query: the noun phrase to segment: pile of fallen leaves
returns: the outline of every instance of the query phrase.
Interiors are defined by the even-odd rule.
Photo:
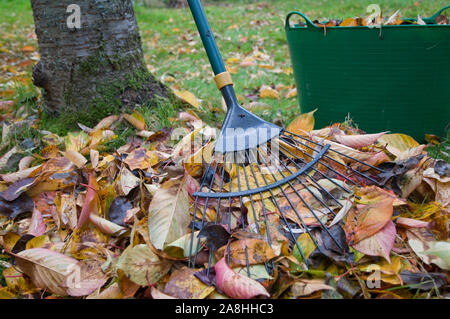
[[[343,27],[372,26],[406,25],[424,25],[431,24],[444,25],[448,25],[449,21],[448,17],[444,14],[438,14],[433,20],[435,21],[425,21],[420,15],[415,19],[402,19],[400,16],[400,10],[397,10],[396,12],[387,18],[384,18],[382,13],[380,10],[379,14],[372,14],[366,17],[348,18],[342,19],[344,20],[333,19],[326,21],[319,22],[317,19],[312,22],[317,26],[322,27]],[[304,22],[300,20],[299,25],[304,27]]]
[[[0,298],[60,298],[64,296],[95,298],[249,298],[385,298],[442,297],[448,284],[449,257],[448,218],[450,199],[450,167],[448,163],[430,158],[424,147],[410,137],[400,134],[366,134],[346,124],[337,124],[315,131],[313,113],[300,115],[287,129],[325,143],[342,153],[377,166],[384,171],[370,173],[383,187],[374,186],[369,180],[358,179],[359,186],[352,186],[335,176],[333,181],[353,190],[351,194],[344,194],[331,183],[326,168],[318,166],[324,172],[318,183],[338,199],[342,207],[335,205],[313,184],[309,185],[316,195],[306,197],[310,206],[316,207],[318,199],[328,203],[333,213],[320,211],[321,221],[338,240],[339,248],[311,216],[304,202],[294,203],[318,240],[317,248],[297,217],[288,209],[284,211],[297,238],[293,241],[288,235],[280,214],[269,197],[254,199],[255,210],[244,200],[246,210],[236,201],[226,217],[212,206],[203,214],[196,205],[192,194],[200,189],[200,182],[214,146],[213,131],[191,111],[180,113],[178,120],[181,129],[149,132],[139,112],[104,118],[95,128],[85,127],[64,137],[44,131],[42,140],[47,146],[34,155],[21,158],[18,172],[1,175],[0,190],[0,239],[4,286],[0,288]],[[139,132],[113,153],[104,153],[104,145],[115,138],[111,128],[119,122],[134,126]],[[196,255],[195,268],[188,267],[192,238],[201,243],[194,247]],[[230,187],[235,184],[236,172],[228,171]],[[266,219],[262,217],[261,199],[269,209]],[[195,226],[202,218],[206,226],[200,232]],[[358,168],[358,162],[345,160],[347,164]],[[270,229],[271,246],[264,234]],[[260,236],[254,232],[255,223],[260,228]],[[282,194],[275,194],[284,207]]]

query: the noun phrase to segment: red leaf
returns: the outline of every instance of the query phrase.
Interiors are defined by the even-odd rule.
[[[96,194],[97,184],[95,177],[89,175],[89,182],[86,196],[84,204],[79,218],[77,228],[81,228],[89,219],[89,217],[92,211],[92,206],[94,203],[95,198]]]
[[[353,135],[336,135],[335,137],[336,141],[346,146],[353,148],[360,148],[371,145],[377,141],[380,137],[387,133],[388,132],[384,132],[375,134]]]
[[[237,273],[230,268],[226,263],[225,258],[223,258],[215,264],[216,282],[219,288],[227,295],[232,298],[239,299],[247,299],[252,298],[259,295],[270,297],[269,293],[266,290],[260,283],[252,279]]]
[[[357,250],[367,255],[372,256],[379,256],[384,257],[390,264],[390,258],[389,256],[394,244],[396,235],[396,229],[394,223],[390,220],[384,227],[384,228],[372,236],[363,240],[352,246]]]
[[[425,228],[429,226],[429,222],[426,222],[414,219],[406,218],[402,217],[398,217],[396,220],[397,225],[402,227],[405,228]]]
[[[34,208],[31,220],[31,224],[27,233],[35,236],[40,236],[44,234],[46,230],[46,227],[41,213],[38,209]]]

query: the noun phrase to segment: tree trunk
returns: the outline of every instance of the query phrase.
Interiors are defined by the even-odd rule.
[[[116,112],[125,107],[130,107],[153,100],[157,96],[167,97],[171,96],[168,90],[148,72],[144,61],[139,31],[133,8],[132,0],[31,0],[41,59],[33,71],[33,81],[35,85],[42,88],[46,110],[51,114],[68,114],[72,117],[79,115],[87,120],[94,119]],[[76,18],[77,10],[73,9],[73,3],[79,7],[80,24],[77,29]]]

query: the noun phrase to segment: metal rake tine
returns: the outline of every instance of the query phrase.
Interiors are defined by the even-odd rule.
[[[332,183],[346,192],[350,194],[353,192],[335,182],[334,180],[329,178],[319,170],[314,167],[312,167],[313,170],[318,173],[325,178],[331,181]],[[287,152],[292,156],[299,160],[304,164],[306,164],[306,162],[302,159],[297,156],[284,147],[285,146],[280,145],[281,148]],[[299,168],[301,167],[294,161],[290,160]],[[282,151],[281,151],[286,157],[290,158],[290,156],[288,156]],[[312,177],[308,175],[307,176],[315,181],[316,180]]]
[[[268,241],[270,247],[272,246],[271,241],[269,228],[267,222],[267,213],[265,207],[264,201],[264,197],[262,193],[260,191],[261,202],[263,210],[264,218],[265,218],[266,230]],[[252,162],[249,161],[250,164],[249,165],[253,176],[258,189],[260,186],[253,168]],[[250,160],[249,155],[248,157],[247,151],[245,154],[248,160]]]
[[[237,151],[235,151],[234,154],[235,163],[236,167],[236,171],[238,183],[238,190],[241,191],[240,176],[239,168],[239,164],[237,155]],[[250,276],[249,263],[247,247],[245,247],[246,263],[248,275],[249,278]],[[241,210],[243,205],[242,196],[239,196],[241,208]],[[242,227],[245,232],[245,224],[243,219],[242,223]],[[244,166],[244,170],[245,172],[245,168]]]
[[[295,207],[282,187],[281,186],[279,187],[289,204],[300,221],[305,230],[313,241],[320,252],[321,250],[316,240],[312,234],[311,234],[309,229],[305,222],[304,223],[303,219]],[[302,197],[297,191],[290,181],[288,184],[305,204],[306,204],[306,203]],[[317,217],[311,207],[307,204],[307,205],[309,209],[316,219],[321,223],[320,219]],[[275,181],[277,181],[277,179],[275,175],[269,167],[269,170]],[[262,156],[261,155],[259,151],[257,152],[260,154],[260,158],[263,160],[265,165],[268,165],[264,157]],[[283,177],[285,177],[281,170],[278,167],[278,170]]]
[[[331,171],[332,171],[346,180],[355,185],[361,186],[362,188],[362,185],[350,179],[346,176],[335,170],[319,160],[318,161],[319,163]],[[311,158],[312,159],[314,159],[314,157],[305,152],[304,154]],[[309,148],[315,152],[319,152],[318,151],[306,145],[305,146]],[[290,144],[288,143],[290,142],[285,142],[292,146],[297,147],[297,146]],[[303,143],[299,142],[300,144],[304,145]],[[340,165],[344,165],[342,164],[340,163]],[[346,167],[348,166],[343,166]]]
[[[191,266],[192,252],[193,241],[195,230],[195,219],[198,203],[199,196],[196,196],[195,201],[194,207],[194,211],[192,223],[191,238],[189,252],[189,260],[188,264],[189,268]],[[206,180],[206,176],[207,174],[205,173],[203,177],[200,186],[200,190],[204,185]],[[206,172],[210,170],[212,161],[208,165]],[[214,151],[212,158],[216,157],[216,153]],[[218,165],[218,161],[216,161],[216,166],[215,170],[216,170]],[[211,182],[212,185],[212,183],[214,179],[214,177]]]
[[[194,227],[198,197],[196,197],[196,203],[194,206],[194,214],[192,230],[191,237],[189,259],[189,267],[191,264],[192,252],[194,233]],[[205,203],[205,207],[204,205],[202,216],[201,229],[203,228],[206,211],[209,198],[206,198]],[[208,192],[210,193],[214,182],[214,178],[216,173],[219,162],[217,161],[216,160],[216,165],[214,169],[214,173],[210,183]],[[196,250],[194,256],[193,265],[195,265],[196,260],[198,252],[198,248],[200,243],[200,239],[197,240]]]
[[[318,197],[315,193],[310,190],[308,186],[304,184],[304,182],[298,177],[295,178],[300,182],[302,186],[306,188],[312,196],[320,202],[322,206],[328,210],[334,215],[336,215],[332,209],[327,205],[323,201],[322,199]],[[313,210],[310,206],[298,192],[292,184],[293,183],[289,182],[288,183],[297,195],[307,207],[322,226],[326,228],[321,221],[316,215]],[[293,174],[293,173],[286,164],[285,164],[281,161],[280,160],[281,165],[289,171],[289,173]],[[278,170],[283,177],[283,178],[286,177],[282,171],[282,170],[278,168]],[[271,172],[272,175],[276,181],[276,179],[275,175]]]
[[[272,247],[272,243],[271,241],[269,227],[267,221],[268,221],[267,216],[267,214],[264,202],[264,197],[262,193],[260,192],[261,203],[265,220],[266,229],[266,233],[269,246],[270,247]],[[260,186],[253,168],[252,162],[250,160],[249,152],[245,150],[245,154],[244,152],[246,158],[249,163],[250,168],[252,172],[252,174],[255,180],[256,185],[259,189]],[[267,262],[265,264],[266,271],[269,273]],[[275,268],[274,264],[272,259],[271,263],[273,269]],[[260,233],[259,229],[259,225],[258,228],[258,232]],[[255,220],[256,222],[256,217]]]
[[[365,178],[366,178],[371,181],[380,186],[379,182],[369,176],[366,175],[358,171],[347,165],[345,165],[334,159],[326,154],[323,156],[342,166]],[[361,164],[365,165],[371,168],[378,169],[376,170],[383,171],[371,165],[365,163],[352,157],[346,155],[341,153],[334,150],[330,147],[329,150],[333,151],[350,159],[356,161]],[[319,152],[307,145],[299,141],[298,140],[299,143],[312,150],[316,152]],[[323,148],[323,144],[316,143],[312,141],[307,139],[310,142],[318,146],[322,146]],[[322,162],[319,161],[321,164],[330,169],[329,167]],[[361,186],[363,186],[358,183],[356,183],[357,185]],[[346,177],[345,178],[347,179],[351,181],[351,180]],[[293,134],[297,137],[298,135]],[[337,173],[336,170],[335,173]]]
[[[214,222],[215,225],[217,225],[218,217],[220,213],[220,204],[221,198],[218,198],[217,206],[216,211],[216,216]],[[225,169],[225,165],[222,165],[221,176],[220,186],[220,190],[222,190],[223,186]],[[208,263],[207,270],[207,276],[209,276],[211,263],[212,259],[212,253],[213,252],[209,251]]]
[[[281,215],[284,222],[287,227],[292,238],[302,257],[306,265],[308,269],[309,267],[308,262],[306,259],[302,250],[299,246],[290,226],[286,218],[283,213],[281,208],[276,198],[273,193],[272,189],[268,189],[271,195],[271,199],[275,202],[275,204],[280,212]],[[256,161],[256,164],[267,186],[269,184],[262,171],[260,166]],[[282,189],[282,186],[278,188]],[[267,220],[266,218],[266,222],[267,224]]]
[[[249,196],[252,208],[253,215],[255,222],[258,235],[259,233],[260,235],[260,231],[258,221],[256,215],[256,213],[254,205],[253,198],[252,194],[249,194]],[[247,189],[250,189],[250,186],[247,174],[244,163],[243,165],[243,169],[246,182],[247,186]]]
[[[296,177],[296,178],[309,193],[317,200],[328,210],[334,215],[335,215],[334,211],[330,209],[328,205],[319,197],[298,177]],[[338,200],[331,194],[319,184],[318,185],[317,181],[305,173],[305,176],[307,176],[321,189],[334,199],[336,203],[342,207],[342,203],[341,205]],[[281,165],[287,169],[292,175],[293,173],[289,168],[289,167],[285,165],[282,161],[280,161]],[[285,177],[285,176],[280,169],[281,176]],[[296,163],[291,160],[295,165]]]
[[[341,250],[345,250],[344,249],[341,245],[329,231],[329,230],[317,216],[312,208],[295,188],[290,181],[288,183],[292,189],[293,189],[296,194],[307,207],[311,212],[315,218],[320,224],[322,227],[333,240],[336,244]],[[320,198],[316,197],[313,192],[308,189],[310,193],[320,201],[322,205],[328,209],[335,216],[336,214],[325,204],[323,202]],[[295,209],[295,212],[299,218],[300,220],[301,218]],[[280,174],[284,177],[284,175],[281,170],[279,170]],[[283,163],[281,164],[292,173]],[[306,187],[306,186],[300,181],[297,176],[297,180],[299,180],[302,184],[302,185]],[[316,243],[316,246],[320,249]],[[301,219],[302,223],[303,225],[303,221]],[[305,225],[303,226],[307,229]]]
[[[240,174],[239,169],[239,165],[237,157],[237,151],[235,151],[234,154],[235,163],[236,167],[236,171],[238,184],[238,189],[239,193],[241,191]],[[242,197],[243,196],[239,196],[239,197],[241,208],[242,209],[243,204]],[[245,231],[245,227],[244,222],[242,226],[244,231]],[[244,169],[245,171],[245,168]]]
[[[347,158],[355,161],[366,166],[377,170],[381,172],[383,172],[385,171],[381,169],[366,163],[362,161],[347,155],[332,148],[330,148],[330,151],[332,151],[338,154]],[[285,131],[286,132],[295,136],[303,139],[316,145],[322,145],[318,143],[306,138],[301,136],[294,133]],[[331,157],[330,159],[332,159]]]
[[[228,231],[231,232],[231,216],[232,212],[231,208],[232,202],[232,198],[230,195],[229,200],[229,206],[228,225]],[[230,245],[227,245],[227,264],[230,265]],[[232,188],[232,181],[230,177],[229,184],[229,191],[231,194]],[[230,172],[231,172],[233,168],[232,164],[233,165],[231,161],[230,162]]]
[[[334,211],[319,197],[298,177],[296,177],[296,178],[309,193],[317,200],[321,203],[324,208],[325,208],[334,215],[335,215]],[[339,203],[337,199],[336,200],[332,194],[331,194],[313,179],[313,182],[318,186],[325,192],[334,199],[336,203],[338,203],[339,206],[343,207],[343,205]],[[293,173],[284,163],[280,162],[292,175]],[[280,173],[281,173],[284,178],[285,176],[280,169]]]

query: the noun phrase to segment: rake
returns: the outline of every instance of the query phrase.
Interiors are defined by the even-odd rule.
[[[321,180],[325,179],[328,183],[345,194],[353,195],[352,186],[371,183],[378,184],[374,176],[363,173],[371,169],[382,171],[377,168],[345,154],[320,140],[315,140],[306,135],[289,132],[278,126],[265,121],[246,110],[237,101],[230,74],[227,72],[200,0],[187,0],[190,7],[215,76],[215,81],[222,94],[228,110],[210,161],[206,166],[200,185],[200,190],[194,193],[194,215],[192,223],[192,235],[196,230],[201,231],[197,237],[191,235],[189,247],[189,266],[194,267],[199,263],[197,259],[201,243],[202,231],[206,225],[222,225],[229,231],[238,227],[244,231],[267,236],[267,243],[272,247],[272,242],[269,216],[276,213],[283,225],[290,243],[297,248],[307,267],[309,263],[297,240],[298,234],[306,232],[320,251],[314,230],[319,229],[325,232],[338,247],[343,250],[342,243],[332,234],[319,215],[325,213],[335,215],[334,209],[343,207],[342,203]],[[232,224],[232,217],[236,210],[242,213],[237,226]],[[210,248],[207,268],[208,276],[212,260],[213,250]],[[247,272],[250,277],[247,246],[245,248]],[[206,216],[210,210],[215,211],[215,218],[208,220]],[[353,168],[349,163],[357,163],[358,169]],[[230,265],[229,244],[228,248],[227,261]],[[315,203],[315,208],[308,202],[312,199]],[[305,209],[309,218],[305,219]],[[296,218],[296,223],[288,222]]]

